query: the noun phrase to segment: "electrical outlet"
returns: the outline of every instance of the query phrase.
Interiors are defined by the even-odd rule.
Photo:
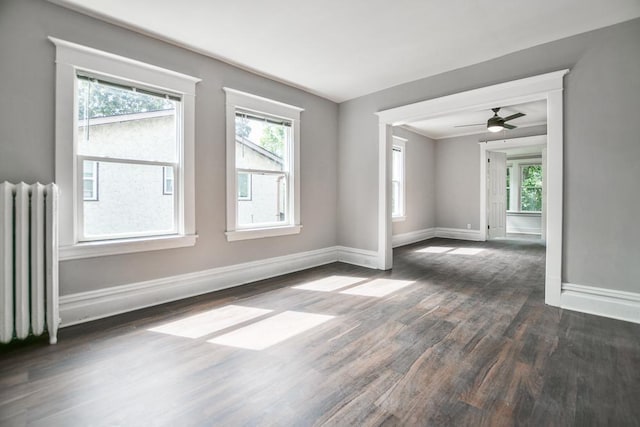
[[[467,224],[467,229],[471,229],[471,224]]]

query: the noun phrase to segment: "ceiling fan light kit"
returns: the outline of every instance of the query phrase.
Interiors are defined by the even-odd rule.
[[[489,132],[499,132],[506,129],[514,129],[518,126],[511,125],[505,122],[518,118],[526,115],[523,113],[516,113],[507,117],[503,118],[498,115],[499,110],[500,111],[501,107],[492,108],[493,113],[494,111],[494,116],[489,119],[488,120],[486,125]],[[471,125],[461,125],[455,127],[476,126],[476,123]]]

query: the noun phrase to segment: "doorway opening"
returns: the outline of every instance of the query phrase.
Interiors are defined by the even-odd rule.
[[[547,153],[546,194],[547,202],[545,232],[546,242],[545,304],[560,306],[562,261],[563,158],[563,77],[570,70],[561,70],[554,72],[427,100],[378,112],[379,126],[379,141],[378,145],[379,163],[378,185],[379,189],[378,214],[378,268],[386,270],[392,268],[391,221],[391,184],[392,126],[404,125],[413,121],[444,116],[461,111],[476,111],[482,109],[490,109],[498,105],[512,105],[539,100],[547,100]],[[483,241],[487,239],[486,223],[487,219],[486,200],[481,200],[480,217],[480,237]],[[486,176],[486,165],[481,163],[481,177]],[[481,198],[486,198],[486,193],[481,191]]]
[[[483,143],[481,149],[481,162],[485,164],[486,170],[480,181],[486,185],[481,191],[485,193],[487,239],[509,239],[546,241],[546,222],[547,194],[546,135],[508,139]]]

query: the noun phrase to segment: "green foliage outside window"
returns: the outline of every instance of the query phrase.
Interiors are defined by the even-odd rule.
[[[165,110],[171,110],[175,108],[175,102],[161,97],[132,91],[87,80],[78,79],[78,117],[80,120],[129,114]]]
[[[267,150],[282,158],[284,154],[285,134],[285,127],[281,125],[269,124],[264,126],[262,135],[258,144]]]
[[[522,168],[521,199],[521,211],[542,211],[542,169],[541,165],[530,165]]]

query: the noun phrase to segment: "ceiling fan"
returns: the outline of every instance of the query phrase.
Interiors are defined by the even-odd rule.
[[[514,129],[518,127],[507,123],[506,122],[526,115],[523,113],[516,113],[506,117],[500,117],[498,113],[502,107],[497,107],[492,109],[493,113],[494,111],[494,116],[489,119],[486,124],[488,131],[493,132],[498,132],[505,129]],[[453,127],[462,127],[477,126],[484,125],[484,123],[477,124],[471,124],[455,126]]]

